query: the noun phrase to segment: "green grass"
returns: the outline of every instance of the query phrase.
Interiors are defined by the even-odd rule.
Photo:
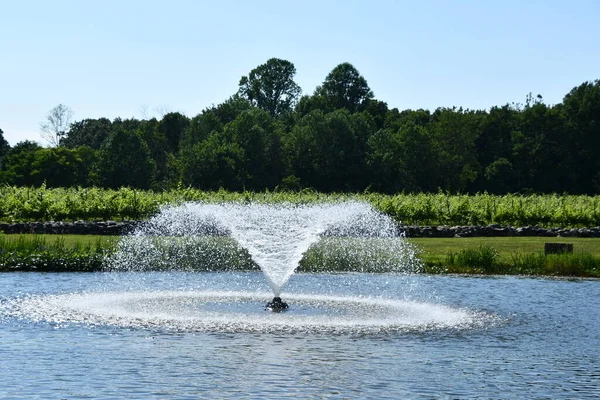
[[[408,241],[416,246],[424,265],[423,272],[430,273],[507,274],[550,275],[600,277],[600,239],[594,238],[501,237],[488,238],[413,238]],[[0,235],[0,271],[30,270],[45,271],[88,271],[101,269],[102,256],[113,250],[120,238],[116,236],[72,235]],[[384,243],[361,239],[343,239],[325,238],[309,250],[300,264],[299,271],[343,271],[382,272],[392,270],[397,261],[386,257]],[[544,256],[544,246],[546,242],[572,243],[574,247],[574,254]],[[370,264],[360,261],[360,257],[367,257],[375,261]]]
[[[92,246],[92,248],[101,247],[106,247],[115,244],[120,240],[120,236],[98,235],[86,235],[64,234],[0,234],[0,247],[18,243],[18,242],[27,243],[43,242],[47,246],[61,245],[67,248],[82,247]]]
[[[512,274],[574,276],[600,277],[600,238],[558,238],[536,237],[495,237],[493,238],[415,238],[409,240],[420,249],[426,272],[433,273],[499,274]],[[544,255],[544,246],[545,242],[571,243],[574,247],[574,254]]]
[[[413,238],[408,240],[422,250],[422,257],[425,262],[443,262],[449,253],[459,251],[470,248],[478,248],[481,246],[490,246],[498,251],[500,261],[507,262],[511,261],[513,255],[518,253],[523,254],[538,253],[544,251],[544,243],[549,242],[566,243],[570,243],[574,245],[574,253],[588,253],[595,256],[600,257],[600,238],[560,238],[538,237],[473,237],[469,238]]]
[[[77,272],[96,271],[101,269],[106,254],[113,251],[115,240],[104,237],[86,237],[82,240],[72,237],[67,237],[59,235],[2,235],[0,237],[0,271],[12,271]]]

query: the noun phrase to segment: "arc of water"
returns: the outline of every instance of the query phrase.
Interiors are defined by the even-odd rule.
[[[325,228],[326,223],[321,209],[309,209],[297,206],[278,206],[256,205],[251,208],[239,205],[229,206],[223,217],[227,216],[227,226],[230,230],[232,236],[240,245],[248,250],[253,259],[260,267],[275,296],[279,296],[283,287],[294,272],[305,251],[319,239],[319,235]]]
[[[164,209],[132,236],[140,239],[147,235],[158,237],[185,237],[215,234],[228,234],[250,253],[251,257],[260,267],[275,296],[279,296],[284,286],[293,274],[304,254],[327,231],[335,235],[349,235],[389,237],[395,235],[395,228],[390,218],[375,211],[369,204],[362,202],[344,202],[306,205],[284,204],[220,204],[190,203]],[[139,254],[151,260],[146,254],[154,254],[149,248],[133,251],[137,242],[133,240],[124,244],[121,258],[128,263],[143,263],[143,260],[131,258],[128,253]],[[160,248],[155,251],[160,255]]]

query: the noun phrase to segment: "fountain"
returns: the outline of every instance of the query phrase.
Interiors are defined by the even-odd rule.
[[[394,222],[364,202],[351,201],[338,203],[300,204],[187,203],[165,208],[119,241],[117,250],[106,262],[107,273],[97,275],[98,288],[28,296],[9,300],[0,307],[0,315],[55,324],[73,323],[94,326],[114,326],[131,328],[213,332],[291,332],[364,333],[467,326],[472,326],[485,319],[474,313],[431,302],[430,293],[418,289],[416,272],[421,265],[415,250],[398,231]],[[297,269],[300,273],[295,276],[291,290],[284,290]],[[265,293],[265,282],[271,290]]]
[[[275,312],[280,312],[284,311],[288,309],[288,304],[282,301],[281,297],[275,296],[272,301],[268,302],[265,307],[268,310]]]
[[[178,206],[166,208],[120,242],[120,250],[110,262],[111,270],[144,270],[151,268],[178,270],[191,264],[212,262],[216,257],[222,264],[233,263],[240,252],[229,258],[224,254],[209,257],[196,254],[190,257],[190,249],[207,246],[206,242],[199,243],[208,236],[219,237],[229,236],[250,255],[251,259],[262,271],[275,297],[264,308],[278,312],[287,310],[288,306],[280,297],[283,288],[298,266],[306,252],[323,237],[350,237],[355,239],[351,251],[357,253],[356,241],[360,238],[380,239],[386,242],[369,242],[363,250],[364,255],[372,255],[374,249],[378,248],[380,253],[386,253],[395,271],[411,271],[419,264],[414,252],[398,233],[395,225],[390,218],[374,210],[369,204],[362,202],[344,202],[306,205],[290,204],[220,204],[188,203]],[[366,260],[362,256],[362,263],[382,263],[381,259]],[[344,252],[350,251],[347,245]]]

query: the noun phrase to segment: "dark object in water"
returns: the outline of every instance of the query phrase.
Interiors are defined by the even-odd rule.
[[[267,308],[265,309],[275,312],[280,312],[284,311],[288,309],[288,304],[282,301],[283,300],[279,297],[274,297],[272,301],[268,302],[265,307]]]

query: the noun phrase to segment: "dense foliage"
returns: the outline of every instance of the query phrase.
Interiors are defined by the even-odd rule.
[[[600,277],[600,258],[590,253],[574,253],[552,254],[547,255],[542,252],[522,254],[515,252],[509,262],[502,261],[497,250],[490,246],[481,246],[477,248],[470,248],[448,254],[444,263],[440,265],[435,263],[426,264],[424,270],[429,273],[456,273],[479,274],[500,274],[523,275],[596,277]]]
[[[484,110],[466,110],[460,107],[402,111],[376,99],[366,80],[352,64],[344,63],[337,65],[311,95],[301,96],[301,89],[293,80],[296,70],[290,61],[272,58],[241,78],[238,92],[219,105],[208,108],[191,118],[176,112],[167,113],[159,119],[86,119],[70,123],[68,129],[54,128],[57,146],[46,148],[25,140],[11,148],[0,133],[0,183],[12,185],[60,187],[71,186],[117,188],[123,186],[140,189],[162,190],[182,186],[208,190],[251,191],[312,189],[328,193],[342,191],[354,192],[405,193],[449,191],[453,193],[543,193],[600,194],[600,80],[584,83],[570,91],[559,104],[547,105],[540,96],[528,96],[524,104],[507,104]],[[63,106],[53,110],[61,120],[70,121],[69,109]]]
[[[48,240],[43,236],[17,236],[0,234],[0,272],[7,271],[71,272],[89,272],[102,270],[106,256],[114,252],[114,245],[106,241],[99,241],[94,246],[89,243],[83,245],[67,246],[60,237],[53,240]]]
[[[430,193],[389,195],[372,193],[362,194],[327,194],[310,191],[296,192],[277,191],[271,192],[249,192],[203,191],[191,188],[180,188],[159,192],[122,188],[116,190],[96,188],[75,188],[17,187],[5,186],[0,188],[0,221],[13,221],[136,220],[144,219],[158,212],[161,206],[176,204],[187,201],[224,202],[280,202],[303,203],[357,200],[369,202],[378,210],[390,216],[398,222],[409,225],[480,225],[497,224],[518,226],[533,225],[556,227],[600,226],[600,196],[574,195],[493,195],[485,193],[470,195],[454,195],[442,192]]]

